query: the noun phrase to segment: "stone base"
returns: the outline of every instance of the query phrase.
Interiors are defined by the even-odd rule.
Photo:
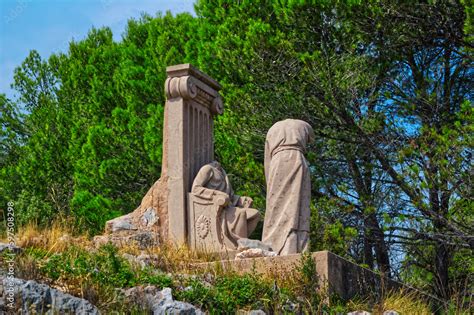
[[[168,180],[168,176],[162,176],[148,191],[142,199],[140,206],[130,213],[113,219],[106,222],[104,235],[98,235],[94,237],[94,243],[96,247],[100,246],[109,242],[119,247],[126,245],[137,245],[142,249],[153,246],[157,246],[165,241],[168,235],[167,193],[166,185]]]
[[[395,289],[403,287],[402,284],[382,276],[370,270],[357,265],[339,256],[328,251],[321,251],[310,254],[316,263],[316,270],[319,277],[320,287],[328,290],[329,294],[335,294],[341,298],[347,300],[357,296],[365,296],[368,294],[380,294],[385,290]],[[194,265],[198,270],[203,271],[220,268],[226,271],[233,271],[239,273],[257,273],[264,274],[271,277],[280,276],[283,274],[291,275],[295,268],[301,265],[301,254],[294,255],[256,258],[236,260],[226,260],[209,263],[202,263]]]

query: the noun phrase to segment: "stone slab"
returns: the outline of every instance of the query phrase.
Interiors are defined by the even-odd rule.
[[[374,294],[380,294],[385,290],[395,289],[403,287],[402,284],[382,276],[370,270],[355,264],[337,255],[328,251],[311,252],[311,255],[316,264],[316,269],[319,279],[321,288],[327,288],[329,293],[338,295],[341,298],[347,300],[357,296],[364,296],[369,293]],[[225,260],[208,263],[202,263],[194,265],[198,270],[203,271],[215,269],[221,269],[225,271],[233,271],[241,274],[246,273],[260,273],[271,277],[280,276],[286,274],[290,276],[301,263],[302,254],[292,254],[294,255],[255,258],[236,260]]]

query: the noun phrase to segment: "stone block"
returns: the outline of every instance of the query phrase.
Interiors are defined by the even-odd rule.
[[[329,293],[338,295],[341,298],[346,300],[358,296],[363,296],[370,293],[375,294],[379,294],[384,290],[399,288],[404,285],[384,277],[370,270],[357,265],[335,254],[328,251],[311,252],[311,255],[316,264],[316,269],[319,279],[321,288],[327,288]],[[285,256],[267,257],[232,260],[226,260],[207,263],[201,263],[193,266],[201,271],[217,268],[221,268],[226,271],[233,271],[241,274],[245,273],[254,272],[266,275],[271,277],[280,276],[286,274],[291,275],[301,263],[302,254],[295,254]]]

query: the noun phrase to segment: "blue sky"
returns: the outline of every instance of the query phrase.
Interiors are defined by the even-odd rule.
[[[138,18],[143,11],[153,16],[159,11],[165,12],[169,10],[174,14],[182,12],[194,12],[193,5],[194,0],[44,0],[0,0],[0,93],[5,93],[10,98],[14,98],[14,91],[10,89],[10,85],[13,81],[13,74],[15,67],[19,66],[31,49],[37,50],[43,58],[47,58],[52,53],[67,50],[70,39],[79,40],[84,38],[90,28],[95,27],[109,26],[112,30],[116,40],[120,40],[128,19],[133,17]]]

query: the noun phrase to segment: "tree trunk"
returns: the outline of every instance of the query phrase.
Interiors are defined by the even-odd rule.
[[[372,248],[372,243],[371,238],[372,240],[371,233],[372,235],[367,218],[365,219],[364,220],[364,245],[363,249],[364,251],[363,262],[367,265],[369,269],[373,269],[374,267],[373,255]]]
[[[384,238],[384,234],[378,222],[377,218],[375,214],[371,214],[370,217],[371,225],[372,229],[372,233],[374,241],[375,254],[378,267],[380,272],[384,273],[386,276],[390,277],[390,262],[389,258],[388,249]]]
[[[436,285],[435,289],[438,296],[446,300],[449,299],[450,294],[449,285],[449,272],[450,256],[450,252],[447,245],[443,242],[438,242],[435,246],[435,270],[436,274],[435,275],[436,278],[435,283]]]

